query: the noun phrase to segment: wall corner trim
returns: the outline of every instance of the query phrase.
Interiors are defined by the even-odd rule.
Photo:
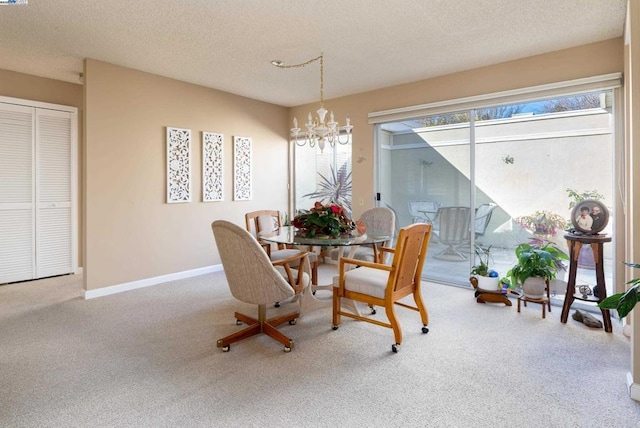
[[[210,266],[179,272],[144,279],[115,285],[91,290],[84,290],[84,297],[85,300],[96,298],[146,287],[171,281],[189,278],[215,272],[223,271],[222,264]]]
[[[634,383],[632,374],[630,372],[628,373],[627,374],[627,383],[629,390],[630,398],[636,401],[640,401],[640,384],[636,383]]]

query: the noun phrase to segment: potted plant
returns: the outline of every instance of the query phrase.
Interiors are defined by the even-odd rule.
[[[475,248],[475,253],[479,260],[479,264],[473,266],[470,272],[471,276],[470,281],[474,286],[483,290],[491,291],[500,290],[500,285],[499,274],[494,270],[489,268],[491,260],[491,246],[484,248],[477,245]],[[474,285],[474,279],[476,283]]]
[[[631,287],[625,292],[615,294],[606,298],[597,305],[602,309],[615,309],[618,313],[620,319],[624,318],[635,306],[640,300],[640,276],[627,282]],[[640,269],[640,264],[624,262],[625,265],[638,269]]]
[[[299,233],[303,236],[309,238],[321,237],[336,238],[343,236],[349,236],[356,227],[356,223],[351,219],[347,210],[338,204],[332,203],[325,205],[317,201],[311,209],[297,215],[290,223],[297,228]]]
[[[547,281],[553,280],[556,276],[558,271],[564,268],[563,260],[568,260],[568,256],[563,252],[554,244],[548,241],[537,240],[531,243],[524,243],[517,246],[515,250],[517,262],[506,274],[506,281],[512,289],[521,284],[524,295],[533,299],[539,299],[544,296]]]
[[[557,230],[564,230],[567,226],[567,220],[558,214],[548,211],[540,210],[529,215],[516,218],[516,222],[522,227],[529,230],[537,237],[549,237],[557,235]]]

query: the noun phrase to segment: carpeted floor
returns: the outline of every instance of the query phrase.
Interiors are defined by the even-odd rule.
[[[430,317],[430,332],[423,336],[418,313],[398,308],[405,341],[399,354],[391,354],[392,330],[345,318],[338,331],[332,331],[330,306],[305,315],[296,325],[281,328],[296,341],[292,353],[284,353],[281,345],[263,335],[234,344],[228,354],[215,347],[215,340],[238,329],[232,314],[235,310],[255,311],[231,297],[221,272],[89,300],[81,299],[81,279],[71,276],[0,287],[0,426],[13,427],[343,427],[366,426],[457,427],[632,427],[640,425],[640,403],[631,400],[625,383],[630,364],[630,344],[615,321],[613,334],[591,329],[571,319],[562,325],[558,306],[543,321],[539,305],[531,304],[518,315],[514,306],[476,304],[471,290],[425,283],[424,294]],[[328,292],[318,292],[319,297],[328,298]],[[375,317],[385,318],[382,309]]]

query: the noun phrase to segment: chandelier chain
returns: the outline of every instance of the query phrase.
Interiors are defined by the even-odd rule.
[[[285,69],[292,68],[301,68],[311,64],[319,60],[320,62],[320,96],[321,106],[323,106],[323,89],[324,85],[323,76],[323,53],[317,57],[304,62],[303,63],[287,65],[283,63],[273,63],[276,67]]]

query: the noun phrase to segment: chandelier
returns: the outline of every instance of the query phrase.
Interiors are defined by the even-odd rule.
[[[293,120],[293,128],[291,128],[290,140],[294,141],[299,146],[303,146],[308,143],[313,148],[317,144],[322,154],[327,142],[333,148],[336,142],[343,145],[349,143],[352,127],[349,115],[346,116],[346,125],[341,126],[335,120],[333,111],[329,112],[329,121],[325,122],[328,111],[324,108],[323,90],[324,86],[323,69],[323,53],[319,56],[299,64],[289,65],[285,65],[284,62],[277,60],[272,61],[273,65],[280,68],[301,68],[319,60],[320,62],[320,108],[316,111],[317,117],[313,117],[311,111],[308,115],[306,124],[305,122],[306,131],[303,132],[305,138],[301,138],[300,134],[301,128],[298,127],[298,121],[295,116]],[[340,134],[344,130],[345,139],[342,139]]]

